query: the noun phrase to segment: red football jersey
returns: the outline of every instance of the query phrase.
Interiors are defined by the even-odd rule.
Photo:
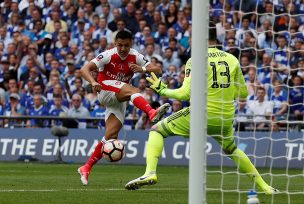
[[[141,54],[135,50],[134,49],[130,49],[130,51],[126,58],[123,59],[118,55],[117,48],[114,48],[103,52],[96,57],[91,62],[95,63],[97,67],[99,72],[98,75],[98,81],[100,84],[105,80],[114,80],[121,81],[127,83],[129,83],[130,79],[133,77],[134,73],[129,67],[129,64],[136,64],[142,67],[146,67],[150,62]]]

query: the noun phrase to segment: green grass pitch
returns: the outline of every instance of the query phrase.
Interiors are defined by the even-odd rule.
[[[8,163],[4,162],[0,164],[0,204],[25,204],[70,203],[75,204],[79,203],[92,204],[94,203],[103,204],[183,204],[188,203],[188,167],[174,167],[160,166],[158,169],[158,175],[159,183],[153,186],[145,187],[136,191],[128,191],[124,189],[124,185],[130,180],[142,175],[144,171],[144,166],[117,165],[99,165],[95,166],[90,176],[90,181],[89,186],[81,186],[79,176],[76,172],[79,165],[73,164],[54,164],[32,163]],[[242,175],[238,177],[234,168],[223,168],[224,176],[219,173],[220,168],[211,167],[207,177],[207,201],[214,204],[225,203],[229,204],[242,203],[246,203],[246,192],[253,186],[251,181],[247,177]],[[258,194],[261,204],[275,203],[276,204],[287,204],[289,199],[291,204],[303,203],[304,191],[304,183],[303,170],[289,170],[289,175],[300,175],[288,178],[284,176],[285,170],[281,170],[273,170],[272,173],[279,176],[273,176],[273,185],[284,192],[274,196],[275,197]],[[286,184],[289,183],[289,192],[302,192],[302,194],[286,194]],[[237,188],[240,189],[241,193],[233,192],[229,192]],[[265,175],[265,180],[270,181],[270,177]],[[222,192],[218,190],[223,182]],[[263,168],[259,171],[263,172]]]

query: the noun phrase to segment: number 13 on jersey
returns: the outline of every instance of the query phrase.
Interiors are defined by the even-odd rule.
[[[220,62],[210,62],[210,66],[212,67],[212,74],[213,82],[211,86],[213,88],[228,88],[230,85],[230,75],[229,66],[227,62],[223,61],[218,61]],[[218,79],[218,71],[220,75],[220,79]],[[224,67],[224,69],[221,68]]]

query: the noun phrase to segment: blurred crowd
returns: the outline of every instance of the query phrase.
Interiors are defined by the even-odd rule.
[[[192,4],[191,0],[68,0],[5,0],[1,2],[0,31],[0,115],[11,116],[20,116],[24,115],[39,116],[103,117],[105,109],[97,100],[97,94],[86,81],[81,78],[80,68],[104,50],[112,48],[115,35],[119,30],[130,30],[134,35],[134,47],[156,66],[160,66],[163,71],[162,79],[167,83],[169,88],[179,88],[183,82],[185,62],[189,59],[191,52],[191,31],[192,21],[191,14]],[[249,100],[237,102],[237,128],[244,130],[252,125],[259,129],[270,127],[277,130],[287,124],[281,121],[303,120],[304,40],[304,1],[278,0],[210,0],[210,19],[216,24],[219,47],[238,58],[250,93]],[[150,89],[144,75],[138,73],[132,80],[132,84],[140,89],[145,98],[155,107],[167,102],[172,105],[167,115],[189,106],[189,102],[168,99],[157,95]],[[137,109],[130,103],[127,109],[126,127],[141,129],[149,129],[151,125],[146,115]],[[63,122],[32,119],[27,121],[5,120],[0,121],[0,125],[6,127],[16,126],[43,127]],[[78,128],[85,128],[87,124],[83,121],[77,122]],[[254,123],[247,123],[250,115],[255,115],[253,119]],[[104,122],[97,122],[97,126],[103,127]],[[272,125],[263,121],[271,119]],[[92,73],[96,78],[98,73]]]

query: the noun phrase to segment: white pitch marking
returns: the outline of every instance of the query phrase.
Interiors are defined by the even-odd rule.
[[[120,189],[32,189],[34,190],[26,189],[0,189],[0,193],[3,192],[52,192],[69,191],[128,191],[122,188],[118,188]],[[139,191],[174,191],[181,190],[186,191],[189,189],[185,188],[161,188],[157,189],[147,188],[141,188],[143,189],[139,189]]]

